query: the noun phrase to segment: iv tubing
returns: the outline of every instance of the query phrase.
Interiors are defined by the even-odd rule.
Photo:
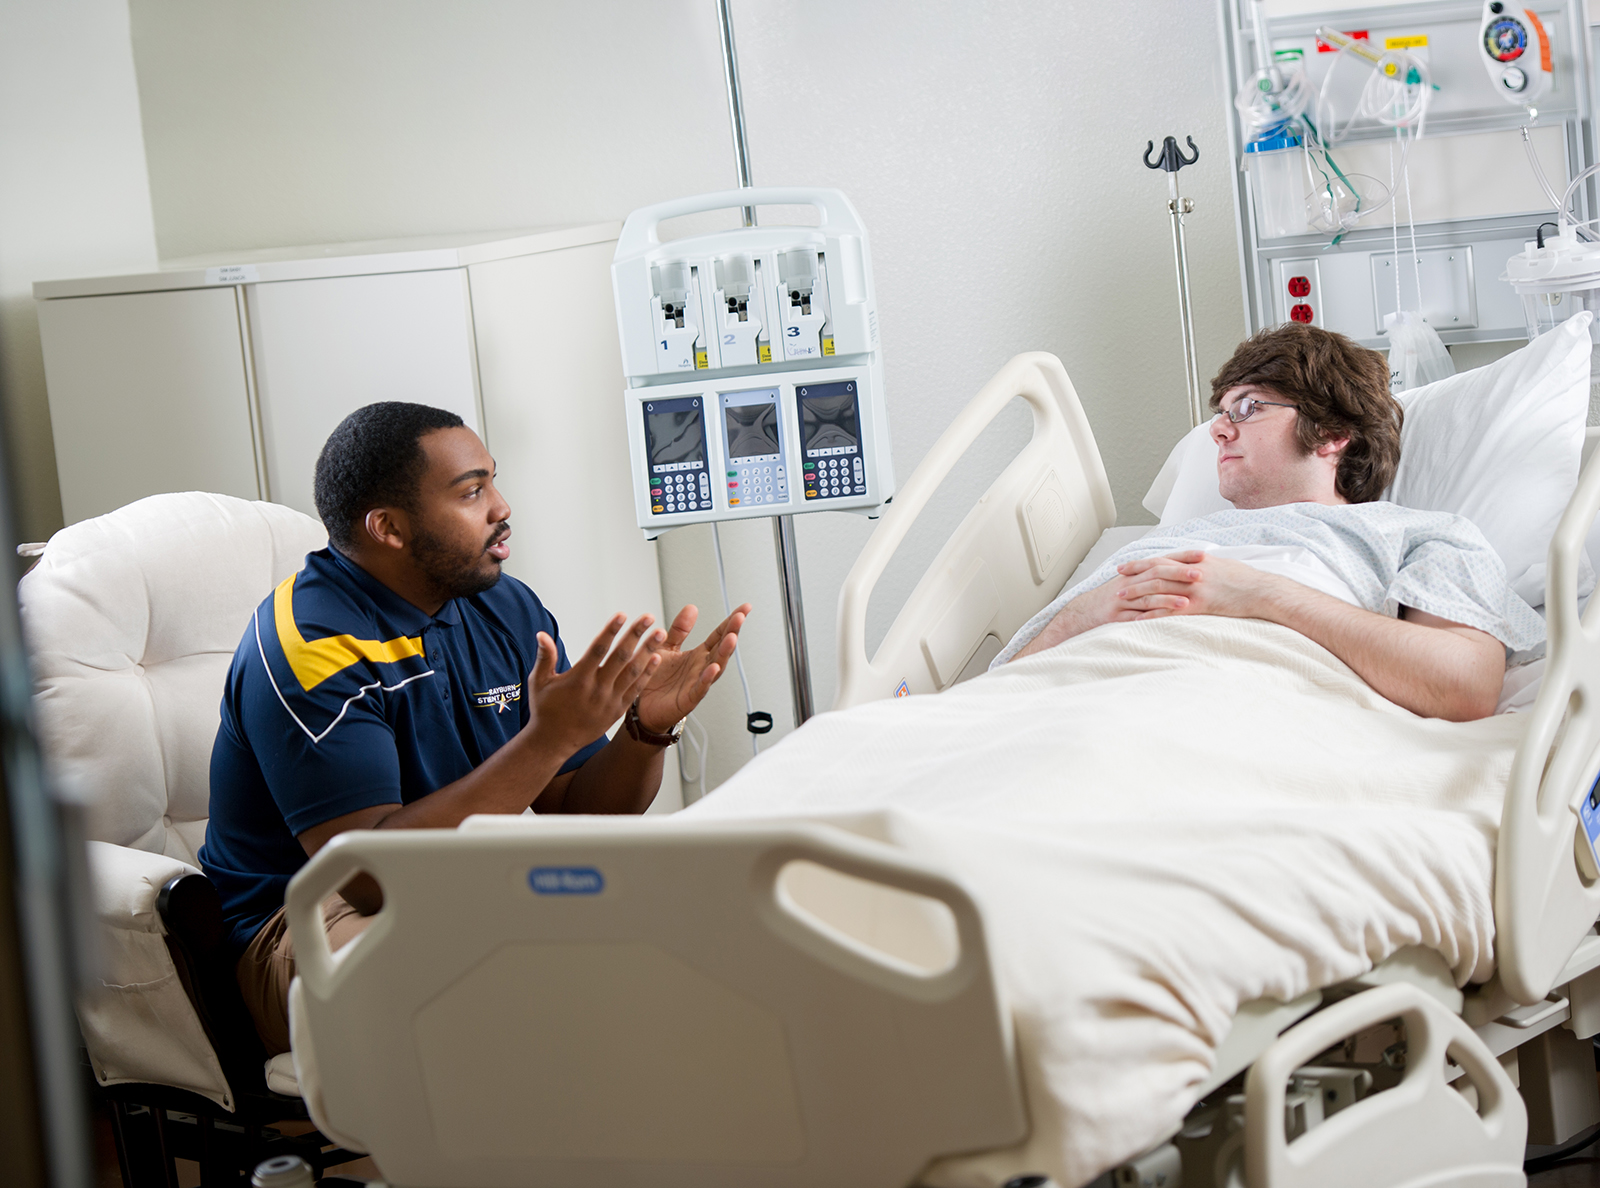
[[[1396,321],[1403,307],[1401,292],[1400,269],[1400,257],[1397,218],[1397,204],[1391,204],[1391,219],[1396,295]],[[1394,160],[1394,146],[1390,143],[1389,150],[1390,174],[1390,192],[1392,198],[1397,187]],[[1397,128],[1397,140],[1400,134]]]
[[[707,773],[707,757],[709,749],[709,736],[692,712],[684,720],[683,736],[679,747],[678,762],[681,781],[685,785],[693,784],[698,786],[698,794],[691,801],[685,788],[685,806],[704,797],[707,793],[704,783]],[[694,751],[697,765],[697,774],[690,776],[686,766],[686,754],[691,747]]]
[[[1560,199],[1549,182],[1531,142],[1530,129],[1524,125],[1520,130],[1522,138],[1529,161],[1536,179],[1553,208],[1560,209],[1562,204]]]
[[[1371,65],[1376,66],[1380,63],[1382,56],[1360,41],[1328,27],[1322,27],[1317,30],[1317,37],[1341,50],[1348,50],[1367,60]]]
[[[1558,215],[1564,227],[1574,225],[1574,221],[1568,216],[1568,206],[1577,187],[1586,179],[1600,170],[1600,163],[1586,169],[1574,178],[1564,193],[1558,206]]]
[[[1520,131],[1532,171],[1542,191],[1553,208],[1565,214],[1563,201],[1553,189],[1532,145],[1529,126],[1524,125]],[[1588,224],[1598,221],[1592,219],[1581,222],[1573,221],[1568,225],[1573,227],[1578,237],[1586,241],[1592,241],[1594,236],[1587,228]]]
[[[721,594],[725,618],[731,614],[731,606],[728,593],[717,521],[712,521],[712,534]],[[734,658],[742,687],[747,716],[753,712],[749,686],[739,650],[735,648]],[[757,735],[751,734],[752,754],[759,755],[759,745]]]
[[[1265,0],[1251,0],[1254,47],[1258,70],[1268,75],[1273,92],[1281,90],[1283,86],[1281,76],[1275,63],[1265,19]]]
[[[1422,283],[1420,271],[1420,257],[1417,246],[1415,231],[1414,214],[1408,172],[1403,175],[1408,212],[1408,223],[1417,295],[1417,309],[1420,317],[1423,306]],[[1401,135],[1397,128],[1397,136]]]

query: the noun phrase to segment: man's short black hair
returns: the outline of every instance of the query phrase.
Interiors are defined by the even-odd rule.
[[[464,426],[462,418],[453,412],[416,403],[385,401],[366,405],[350,414],[334,429],[319,455],[314,475],[314,498],[318,513],[334,545],[347,552],[353,544],[355,524],[373,507],[392,506],[413,512],[427,460],[419,440],[428,432]]]

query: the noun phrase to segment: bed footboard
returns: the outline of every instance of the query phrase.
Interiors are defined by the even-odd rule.
[[[507,818],[473,820],[462,830],[351,831],[330,842],[290,882],[286,908],[299,960],[290,1016],[298,1069],[320,1120],[369,1151],[390,1182],[480,1188],[869,1188],[910,1183],[929,1156],[1014,1144],[1027,1130],[1008,1014],[998,989],[980,909],[959,883],[898,848],[825,825],[800,823],[677,824],[661,818]],[[862,886],[857,902],[898,893],[947,923],[939,950],[907,955],[853,934],[850,914],[815,910],[816,897],[794,892],[792,874]],[[381,885],[385,904],[365,933],[334,955],[320,926],[320,903],[359,870]]]
[[[1591,460],[1585,467],[1550,545],[1546,593],[1548,657],[1540,693],[1512,768],[1498,837],[1495,900],[1499,977],[1506,990],[1523,1005],[1539,1002],[1556,982],[1569,956],[1600,914],[1600,885],[1580,869],[1577,847],[1588,845],[1578,830],[1573,807],[1592,790],[1600,768],[1600,599],[1594,600],[1580,619],[1578,597],[1580,559],[1586,536],[1600,508],[1600,465]]]
[[[838,602],[839,689],[834,709],[884,697],[940,691],[958,680],[992,639],[992,656],[1015,631],[1057,595],[1069,575],[1117,514],[1090,426],[1060,360],[1037,351],[1012,358],[955,419],[899,491],[847,577]],[[1017,396],[1028,402],[1033,414],[1033,437],[965,517],[913,591],[872,658],[865,650],[866,614],[871,593],[895,551],[936,490],[984,428]]]

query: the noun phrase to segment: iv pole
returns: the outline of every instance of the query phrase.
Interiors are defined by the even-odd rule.
[[[1184,216],[1194,211],[1193,199],[1180,196],[1177,175],[1180,168],[1197,162],[1199,154],[1192,137],[1185,137],[1192,154],[1185,158],[1174,136],[1167,136],[1157,160],[1150,160],[1154,141],[1148,142],[1143,159],[1149,169],[1161,169],[1167,173],[1169,184],[1168,209],[1170,213],[1179,293],[1179,306],[1189,403],[1192,425],[1199,426],[1205,418],[1199,375],[1190,298],[1190,285],[1184,234]]]
[[[812,692],[793,515],[783,515],[772,518],[787,639],[796,727],[813,716]],[[748,189],[752,186],[743,109],[729,0],[718,0],[718,17],[739,188]],[[756,225],[755,207],[742,207],[744,226]]]

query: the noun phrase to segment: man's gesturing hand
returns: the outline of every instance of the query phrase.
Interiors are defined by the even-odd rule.
[[[665,637],[645,645],[661,662],[639,696],[639,721],[646,729],[658,733],[667,733],[697,706],[724,670],[738,643],[738,634],[752,608],[748,602],[737,608],[696,647],[686,651],[681,650],[697,621],[698,611],[694,605],[687,605],[678,613]]]
[[[537,637],[539,654],[530,679],[530,718],[526,730],[571,753],[594,740],[622,716],[634,698],[639,695],[662,661],[654,650],[668,638],[658,631],[646,646],[637,646],[653,622],[653,616],[642,615],[612,648],[627,618],[619,613],[610,621],[581,656],[565,673],[556,673],[557,649],[552,637],[541,631]]]

